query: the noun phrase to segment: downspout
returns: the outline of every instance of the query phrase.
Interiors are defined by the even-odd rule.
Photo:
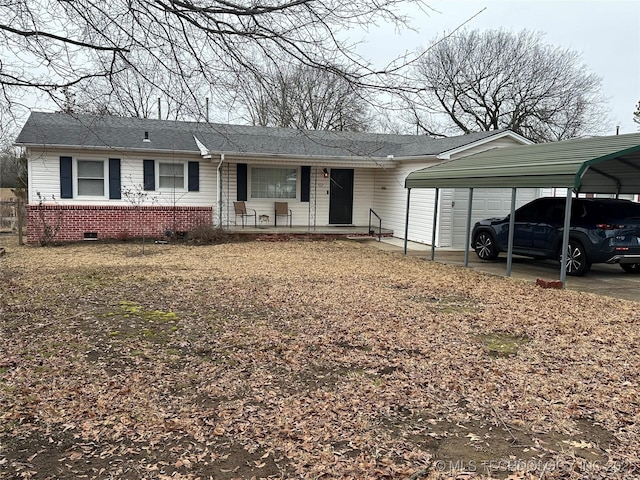
[[[217,197],[218,219],[218,227],[222,229],[222,187],[223,189],[222,180],[222,176],[221,172],[224,161],[224,153],[220,153],[220,161],[217,167],[217,176],[218,180],[217,185]]]

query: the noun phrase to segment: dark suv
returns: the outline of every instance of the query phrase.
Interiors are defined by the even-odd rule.
[[[594,198],[577,198],[572,200],[572,207],[567,264],[567,274],[577,276],[585,274],[593,263],[619,263],[623,270],[632,273],[640,273],[640,204],[625,200]],[[565,204],[566,199],[560,197],[538,198],[515,211],[515,219],[513,253],[543,259],[559,259],[562,240]],[[495,218],[483,220],[475,224],[472,235],[472,246],[481,260],[494,260],[500,252],[508,251],[509,216],[502,218]]]

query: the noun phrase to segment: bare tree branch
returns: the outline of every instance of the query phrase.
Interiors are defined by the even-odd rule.
[[[400,6],[407,4],[426,10],[425,0],[285,0],[108,0],[11,0],[0,3],[0,86],[3,96],[13,102],[29,94],[46,95],[62,108],[90,109],[94,111],[114,111],[114,103],[120,102],[117,112],[146,116],[153,115],[156,99],[160,96],[168,114],[193,119],[203,119],[204,98],[210,98],[220,104],[220,98],[238,76],[260,73],[254,59],[266,57],[279,66],[300,65],[341,77],[358,91],[361,87],[391,91],[397,87],[398,71],[406,59],[396,62],[388,69],[378,70],[355,52],[356,44],[336,34],[382,22],[394,24],[398,29],[408,28],[409,19],[400,13]],[[0,105],[0,114],[8,118],[13,114],[7,103]],[[69,105],[65,92],[70,89],[75,93],[76,105]],[[129,94],[122,90],[122,85],[132,85]],[[397,79],[384,79],[386,73],[393,73]]]
[[[580,56],[574,52],[542,44],[542,34],[524,31],[517,34],[495,30],[486,32],[466,31],[435,43],[418,62],[414,71],[414,81],[421,85],[420,93],[407,97],[407,103],[413,104],[411,121],[426,132],[446,135],[507,128],[536,141],[561,140],[599,131],[603,101],[599,93],[601,79],[587,70],[580,62]],[[426,118],[421,110],[430,111]]]

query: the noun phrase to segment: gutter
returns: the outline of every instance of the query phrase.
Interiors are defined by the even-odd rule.
[[[163,149],[159,148],[129,147],[115,146],[75,145],[50,144],[36,143],[32,143],[16,142],[12,145],[26,148],[39,149],[44,151],[61,150],[67,151],[72,150],[108,151],[121,153],[132,152],[136,152],[166,154],[177,154],[193,156],[194,154],[201,153],[194,150]]]

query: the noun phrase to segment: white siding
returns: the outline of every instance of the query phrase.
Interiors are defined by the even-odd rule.
[[[439,242],[435,246],[446,247],[450,247],[452,240],[452,231],[453,227],[452,222],[452,213],[454,193],[454,189],[440,189],[440,211],[438,217],[439,218],[438,225],[438,236]]]
[[[416,170],[438,162],[435,158],[418,162],[404,162],[394,169],[379,169],[374,172],[374,197],[373,208],[382,219],[383,228],[392,229],[395,237],[404,238],[406,213],[407,190],[403,186],[407,175]],[[412,189],[410,201],[409,224],[409,231],[408,236],[409,240],[424,243],[432,243],[433,208],[435,196],[435,189]]]
[[[199,161],[200,165],[199,177],[199,191],[195,192],[164,190],[149,191],[144,205],[174,206],[215,206],[216,200],[216,167],[211,160],[204,160],[199,157],[176,156],[170,155],[135,155],[118,152],[108,151],[101,152],[97,151],[85,152],[72,151],[42,152],[29,149],[30,166],[29,189],[29,203],[39,203],[37,191],[46,202],[51,202],[53,198],[59,205],[131,205],[125,197],[119,200],[108,199],[108,177],[105,181],[105,196],[101,198],[84,198],[60,199],[60,156],[67,156],[77,159],[106,161],[110,158],[119,158],[121,162],[121,188],[134,191],[142,189],[143,181],[143,159],[150,159],[164,161]],[[185,164],[185,178],[188,171]]]
[[[432,156],[419,160],[403,161],[394,166],[371,168],[363,167],[362,161],[337,163],[300,161],[247,159],[249,174],[249,197],[246,204],[260,215],[269,215],[269,225],[274,223],[274,199],[252,199],[250,189],[251,166],[296,166],[300,180],[300,165],[311,165],[310,202],[300,202],[300,181],[297,187],[296,198],[287,200],[293,214],[293,225],[327,226],[329,218],[330,179],[323,177],[323,168],[354,168],[354,188],[353,225],[364,226],[368,224],[370,207],[382,218],[384,228],[391,229],[396,237],[404,238],[407,192],[403,185],[408,173],[442,161]],[[58,204],[128,205],[127,200],[91,199],[82,198],[60,199],[60,156],[93,160],[121,159],[121,181],[124,188],[141,188],[143,181],[143,160],[148,159],[163,161],[200,161],[200,192],[155,191],[150,193],[146,204],[214,207],[214,223],[226,226],[235,224],[233,203],[237,198],[237,161],[224,161],[221,172],[221,201],[219,207],[217,196],[217,168],[220,158],[204,160],[198,156],[159,154],[148,155],[136,152],[94,151],[87,153],[78,149],[52,152],[30,149],[30,183],[29,198],[31,202],[38,202],[37,192],[50,201],[54,196]],[[441,189],[440,194],[436,246],[457,245],[464,234],[466,220],[460,224],[458,212],[463,211],[466,219],[466,207],[462,193],[449,189]],[[408,240],[431,244],[434,209],[435,189],[412,189]],[[504,195],[487,194],[486,199],[479,191],[474,197],[474,215],[484,218],[486,212],[499,209],[495,202]],[[454,154],[454,158],[498,147],[518,144],[514,140],[503,138]],[[508,193],[506,202],[510,202],[510,188]],[[525,198],[519,193],[519,200]]]
[[[393,229],[395,237],[404,238],[405,232],[407,190],[403,187],[407,174],[420,169],[443,161],[435,158],[425,159],[421,161],[404,161],[396,168],[390,171],[378,169],[375,174],[374,193],[374,210],[383,218],[383,227]],[[438,206],[439,210],[436,235],[436,247],[463,247],[466,228],[466,195],[467,190],[459,191],[444,188],[440,190]],[[411,191],[408,240],[431,245],[434,216],[435,189],[415,189]],[[507,211],[501,211],[501,216],[508,212],[510,207],[511,189],[506,189],[508,193],[504,191],[497,193],[474,191],[474,219],[486,218],[488,212],[501,210],[496,202],[502,205],[507,201]],[[463,157],[490,149],[508,146],[520,145],[519,141],[506,137],[482,144],[451,155],[452,159]],[[527,194],[519,191],[517,199],[520,204],[535,198],[538,190],[530,190]],[[461,211],[465,212],[460,222]]]
[[[296,166],[298,170],[297,194],[295,199],[284,199],[292,211],[293,225],[302,226],[329,226],[329,217],[330,179],[323,177],[323,166],[311,166],[310,193],[310,202],[301,202],[300,166]],[[354,168],[354,189],[353,224],[361,226],[368,224],[369,209],[373,207],[373,193],[374,169],[360,168]],[[223,190],[223,225],[235,225],[235,217],[233,203],[237,198],[237,163],[225,163],[222,174]],[[269,225],[274,224],[274,203],[277,199],[261,199],[251,198],[251,166],[282,166],[291,167],[291,164],[277,163],[273,164],[259,163],[248,163],[248,198],[245,203],[247,207],[256,210],[258,215],[269,215]],[[284,226],[285,218],[279,216],[278,221]],[[301,160],[300,165],[306,164]],[[341,166],[338,168],[350,168]]]
[[[369,210],[374,206],[374,198],[373,187],[375,179],[374,169],[355,169],[354,175],[353,214],[353,218],[352,223],[359,226],[368,225],[369,219]],[[328,208],[327,210],[327,220],[328,218]]]
[[[59,156],[53,157],[46,157],[42,155],[30,156],[29,167],[29,190],[28,203],[38,203],[40,199],[51,201],[54,198],[59,200],[60,196],[60,167]],[[66,201],[59,203],[65,203]]]

